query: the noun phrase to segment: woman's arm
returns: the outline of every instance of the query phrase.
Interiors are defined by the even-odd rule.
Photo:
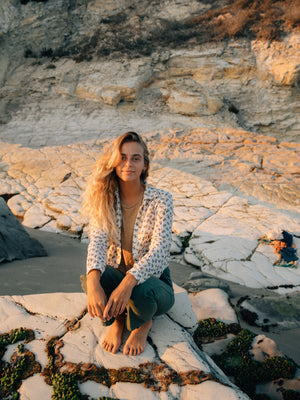
[[[154,227],[151,233],[151,243],[147,252],[139,261],[135,263],[128,273],[134,276],[139,284],[142,283],[150,277],[155,276],[159,277],[163,271],[169,264],[170,248],[172,231],[173,211],[173,202],[171,194],[167,192],[163,192],[157,200]]]
[[[90,224],[89,236],[90,242],[88,247],[87,264],[87,305],[89,314],[93,317],[98,316],[101,320],[105,321],[103,314],[107,301],[105,293],[100,283],[100,277],[102,272],[104,272],[106,265],[106,256],[108,245],[107,235],[102,232],[97,228],[91,225]]]
[[[100,283],[101,272],[97,269],[93,269],[88,273],[87,278],[87,305],[88,311],[92,318],[96,316],[100,318],[102,321],[106,321],[106,320],[103,314],[107,303],[106,295]]]
[[[108,240],[107,235],[98,228],[90,224],[89,231],[89,239],[90,241],[88,247],[88,251],[86,265],[87,274],[94,269],[101,270],[99,271],[104,272],[106,265],[108,246]]]

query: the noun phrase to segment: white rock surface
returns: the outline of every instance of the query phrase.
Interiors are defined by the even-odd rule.
[[[19,389],[20,397],[23,400],[40,400],[42,395],[43,400],[51,400],[53,392],[51,387],[45,383],[44,378],[41,376],[37,374],[33,375],[35,376],[30,377],[23,382],[21,388]]]
[[[195,309],[192,303],[188,299],[188,295],[186,290],[173,283],[174,292],[176,297],[175,298],[175,302],[172,308],[168,311],[168,315],[175,321],[186,329],[193,332],[196,326],[198,321],[197,316],[194,311]]]
[[[225,399],[250,399],[233,385],[208,356],[197,348],[190,334],[172,319],[166,315],[155,318],[150,333],[150,339],[144,353],[135,357],[123,355],[120,350],[116,355],[106,352],[101,345],[102,338],[108,328],[103,326],[98,318],[93,319],[88,315],[82,314],[82,308],[85,304],[86,299],[85,294],[76,293],[70,294],[54,293],[26,296],[0,297],[0,333],[7,333],[12,329],[22,327],[32,329],[35,334],[35,339],[24,344],[24,348],[30,350],[41,365],[42,369],[48,365],[45,351],[47,341],[54,336],[58,337],[62,345],[55,350],[57,355],[61,354],[63,363],[59,368],[61,372],[67,371],[71,363],[83,366],[89,363],[109,369],[132,368],[141,368],[141,364],[145,364],[151,367],[161,368],[161,372],[154,373],[153,378],[158,390],[153,390],[145,387],[141,384],[118,381],[109,388],[101,384],[89,381],[79,384],[80,393],[96,397],[107,396],[129,400],[134,399],[138,396],[149,399],[192,399],[197,394],[201,394],[202,399],[213,399],[215,394]],[[52,394],[52,387],[47,385],[40,373],[36,373],[23,381],[19,391],[22,399],[30,400],[39,398],[50,399]],[[167,376],[175,371],[180,375],[192,371],[199,373],[209,374],[209,380],[201,381],[197,384],[189,385],[188,380],[183,382],[182,386],[169,382]],[[187,313],[189,300],[187,295],[184,299],[178,290],[175,299],[183,304],[183,313]],[[16,345],[9,345],[5,356],[7,361],[16,348]],[[177,319],[187,318],[179,315],[181,309],[177,308]],[[191,315],[190,319],[193,319],[193,312],[191,308]],[[73,321],[72,325],[65,323],[69,321]]]
[[[198,321],[209,318],[214,318],[227,324],[238,323],[238,320],[235,312],[229,302],[229,298],[228,294],[223,291],[219,289],[209,289],[193,294],[194,293],[189,294],[189,298]]]

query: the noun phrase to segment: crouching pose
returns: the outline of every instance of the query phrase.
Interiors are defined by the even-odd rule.
[[[167,192],[146,184],[149,167],[149,152],[143,139],[136,132],[128,132],[117,138],[106,150],[95,166],[94,172],[88,181],[84,203],[84,208],[90,219],[89,242],[87,260],[87,304],[89,315],[99,317],[105,325],[111,325],[102,343],[103,349],[116,354],[122,343],[122,333],[125,326],[131,332],[123,348],[123,354],[138,355],[144,351],[148,334],[151,328],[153,317],[166,313],[174,304],[174,294],[169,269],[169,252],[172,229],[173,205],[171,195]]]

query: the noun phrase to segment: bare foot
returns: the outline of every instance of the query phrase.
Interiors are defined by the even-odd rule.
[[[150,320],[142,325],[142,326],[132,331],[126,342],[123,350],[123,354],[126,355],[131,355],[133,356],[141,354],[144,350],[146,346],[147,337],[150,330],[152,326],[152,320]]]
[[[117,353],[121,345],[122,341],[122,334],[124,327],[125,317],[124,313],[117,317],[111,326],[102,343],[102,346],[105,350],[115,354]]]

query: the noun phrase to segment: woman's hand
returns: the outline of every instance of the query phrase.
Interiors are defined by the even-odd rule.
[[[137,281],[135,277],[128,272],[124,278],[118,286],[112,293],[107,303],[103,315],[103,319],[108,320],[113,317],[117,318],[116,317],[124,312],[126,306],[131,296],[133,288],[137,285]]]
[[[100,283],[100,278],[101,272],[98,270],[93,270],[88,273],[87,279],[87,305],[88,311],[92,318],[96,316],[100,318],[104,323],[106,320],[103,315],[107,302],[107,298],[105,293]]]

